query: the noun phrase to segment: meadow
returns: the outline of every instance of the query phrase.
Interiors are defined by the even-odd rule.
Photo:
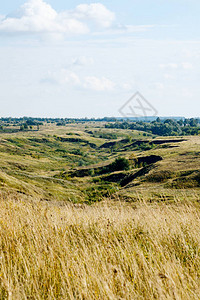
[[[78,207],[71,205],[59,206],[10,198],[0,200],[0,208],[1,245],[0,254],[0,299],[7,299],[189,299],[199,299],[200,293],[200,241],[199,228],[200,224],[199,211],[199,206],[189,203],[182,204],[177,202],[172,205],[160,204],[148,205],[144,199],[134,205],[118,202],[107,201],[91,206],[78,205]]]
[[[0,283],[0,299],[18,300],[25,299],[200,299],[200,237],[199,233],[200,221],[199,207],[200,199],[200,165],[199,160],[200,136],[174,137],[159,137],[138,131],[106,128],[104,123],[89,123],[63,125],[45,124],[38,130],[32,130],[0,133]],[[123,160],[129,164],[128,168],[116,163]]]

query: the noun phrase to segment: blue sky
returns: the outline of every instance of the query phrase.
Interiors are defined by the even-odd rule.
[[[200,73],[200,39],[199,35],[200,21],[198,14],[200,10],[200,2],[191,0],[166,0],[98,1],[77,1],[9,0],[0,4],[0,84],[1,116],[25,116],[74,117],[89,117],[120,116],[119,110],[137,90],[155,107],[160,116],[173,116],[199,117]]]

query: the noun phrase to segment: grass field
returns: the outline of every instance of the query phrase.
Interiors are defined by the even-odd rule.
[[[0,270],[0,299],[124,299],[200,299],[200,241],[199,228],[200,224],[199,211],[199,206],[188,203],[183,204],[177,202],[172,205],[160,204],[148,205],[144,199],[134,205],[118,202],[107,201],[97,205],[91,206],[78,205],[56,206],[52,204],[43,204],[39,202],[20,201],[12,199],[0,199],[0,225],[1,229]]]
[[[47,123],[37,131],[29,131],[10,133],[0,133],[0,299],[18,300],[25,299],[200,299],[200,237],[199,233],[200,221],[199,207],[200,199],[200,137],[171,137],[161,138],[136,131],[113,129],[105,129],[103,123],[72,124],[60,127]],[[115,170],[111,168],[118,157],[126,158],[130,165],[129,169]]]

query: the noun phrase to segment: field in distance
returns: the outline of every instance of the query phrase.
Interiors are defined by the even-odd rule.
[[[73,203],[92,203],[107,198],[135,201],[143,195],[151,201],[173,201],[177,197],[184,199],[189,197],[193,201],[199,200],[200,174],[200,136],[161,137],[134,130],[127,130],[112,128],[105,128],[105,123],[99,122],[86,122],[82,124],[78,123],[61,126],[46,123],[35,130],[20,131],[8,133],[4,132],[0,133],[0,187],[2,193],[14,194],[20,197],[28,197],[39,200],[64,202],[69,201]]]

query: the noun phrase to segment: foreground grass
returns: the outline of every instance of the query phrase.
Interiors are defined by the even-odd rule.
[[[178,205],[168,206],[160,204],[150,206],[142,202],[135,207],[118,203],[114,205],[102,204],[91,207],[82,206],[78,207],[67,206],[63,207],[8,199],[0,199],[0,299],[200,299],[200,236],[199,231],[200,225],[199,208],[194,205]]]

